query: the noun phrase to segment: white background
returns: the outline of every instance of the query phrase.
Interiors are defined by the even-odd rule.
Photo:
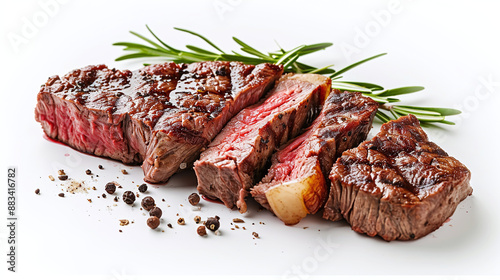
[[[7,165],[18,167],[17,208],[18,223],[17,276],[46,278],[82,275],[105,279],[135,279],[142,275],[176,274],[217,275],[264,275],[280,279],[305,279],[311,275],[454,274],[499,274],[500,246],[498,162],[500,72],[499,5],[493,1],[252,1],[226,0],[191,1],[1,1],[1,82],[3,97],[1,104],[2,139],[2,182],[6,182]],[[46,140],[33,114],[39,87],[50,75],[61,75],[75,68],[102,63],[122,69],[137,69],[143,61],[115,62],[122,50],[110,44],[119,41],[137,41],[128,31],[133,30],[146,35],[146,23],[171,45],[181,47],[187,44],[204,45],[200,40],[176,31],[172,27],[187,28],[206,35],[226,50],[238,48],[230,37],[235,36],[262,50],[276,50],[275,40],[283,47],[288,49],[304,43],[334,42],[334,48],[305,58],[305,62],[320,66],[334,63],[338,68],[382,52],[389,54],[346,74],[345,79],[379,83],[387,88],[420,84],[426,91],[402,99],[414,105],[452,107],[464,111],[459,117],[449,118],[458,125],[426,129],[432,140],[469,167],[472,173],[473,195],[460,204],[451,221],[424,238],[411,242],[387,242],[355,233],[344,223],[332,223],[315,216],[308,217],[294,227],[284,226],[279,220],[251,203],[248,214],[241,215],[220,205],[202,201],[201,211],[194,211],[185,198],[196,189],[195,173],[187,172],[175,176],[166,186],[150,187],[149,193],[164,211],[162,230],[153,231],[146,227],[144,217],[137,200],[134,207],[99,198],[107,181],[116,180],[125,187],[118,191],[133,190],[142,182],[142,169],[86,155]],[[99,189],[59,198],[60,183],[47,180],[62,167],[71,176]],[[220,236],[197,237],[192,219],[195,215],[206,216],[220,215],[222,223]],[[0,227],[0,253],[6,258],[8,233],[3,223]],[[231,230],[230,221],[237,217],[244,218],[246,229]],[[0,193],[1,217],[7,217],[5,184]],[[83,172],[88,168],[101,177],[92,180]],[[177,213],[188,221],[184,227],[176,225]],[[120,228],[118,219],[134,220],[133,224]],[[0,270],[11,278],[6,262],[1,261]],[[258,232],[261,239],[252,239],[252,231]],[[41,188],[41,196],[34,195],[35,188]],[[97,169],[99,163],[106,167],[102,172]],[[129,170],[129,175],[120,174],[121,169]],[[167,228],[166,223],[173,223],[174,229]]]

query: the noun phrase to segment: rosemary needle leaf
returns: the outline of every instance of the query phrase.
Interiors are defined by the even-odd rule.
[[[190,45],[186,45],[186,49],[187,48],[195,52],[203,54],[218,56],[218,54],[209,51],[195,46]]]
[[[169,51],[158,44],[151,40],[133,31],[130,31],[130,33],[145,41],[149,43],[155,47],[161,50],[167,51]]]
[[[180,52],[180,51],[172,47],[165,43],[150,29],[148,25],[146,25],[146,27],[151,34],[164,46],[168,49],[174,52]]]
[[[205,37],[195,32],[185,29],[174,27],[174,29],[180,31],[185,32],[198,37],[203,40],[214,48],[220,52],[224,54],[224,51],[223,51],[217,46]]]
[[[409,109],[405,109],[397,105],[392,108],[399,113],[406,114],[422,115],[435,116],[440,116],[442,115],[438,112],[427,110]]]
[[[363,82],[344,81],[343,81],[342,82],[359,86],[361,87],[370,89],[371,91],[375,91],[384,90],[384,88],[382,86],[371,83]]]
[[[333,43],[319,43],[315,44],[307,45],[301,50],[300,55],[304,55],[316,52],[322,50],[323,50],[333,45]]]
[[[297,47],[290,51],[285,53],[275,64],[285,64],[283,63],[289,59],[289,58],[294,56],[300,52],[300,50],[304,48],[306,46],[304,45]]]
[[[258,57],[265,59],[273,59],[267,55],[264,54],[250,46],[239,39],[235,37],[233,37],[233,40],[241,46],[242,46],[241,50]]]
[[[381,120],[381,121],[385,123],[390,121],[392,119],[389,116],[382,112],[383,111],[378,110],[376,113],[376,117]]]
[[[446,120],[444,116],[437,116],[419,115],[415,114],[416,117],[421,121],[425,121],[438,122]]]
[[[250,57],[244,56],[237,54],[221,54],[220,56],[222,61],[237,61],[249,64],[259,64],[267,61],[257,58]]]
[[[399,102],[402,100],[395,98],[385,98],[385,99],[388,103],[392,103]]]
[[[403,87],[392,89],[386,90],[379,93],[376,93],[377,96],[382,97],[395,96],[399,95],[412,93],[423,90],[424,88],[425,87],[417,86],[410,86],[408,87]]]
[[[350,65],[336,72],[330,76],[330,78],[334,78],[345,72],[346,72],[364,63],[379,57],[385,55],[386,55],[386,53],[382,53],[368,58],[357,62]]]
[[[348,82],[338,81],[332,81],[332,88],[342,90],[352,91],[356,92],[367,93],[371,93],[371,89],[354,84]]]
[[[456,109],[447,108],[427,107],[412,106],[406,105],[398,105],[398,107],[405,109],[423,110],[426,111],[433,111],[438,113],[443,116],[446,116],[457,115],[461,113],[461,111]]]
[[[115,61],[120,61],[130,59],[137,58],[150,57],[154,57],[155,55],[144,53],[131,53],[133,54],[129,54],[121,56],[115,59]]]
[[[381,104],[389,103],[389,101],[388,100],[384,98],[380,98],[375,95],[367,93],[361,93],[365,96],[368,97]]]
[[[320,74],[324,73],[325,70],[332,70],[328,68],[330,68],[334,66],[333,64],[330,65],[328,65],[321,68],[317,68],[315,69],[311,67],[310,71],[307,71],[307,73],[312,74]]]
[[[283,65],[283,66],[285,69],[289,67],[298,59],[300,55],[298,53],[296,54],[292,57],[284,64]]]

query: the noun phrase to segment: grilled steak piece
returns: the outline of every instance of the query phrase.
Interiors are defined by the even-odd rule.
[[[265,99],[257,104],[243,110],[228,123],[221,132],[201,155],[199,160],[195,162],[194,167],[198,181],[198,191],[209,198],[221,200],[228,208],[238,207],[241,213],[246,212],[245,198],[249,190],[261,177],[263,169],[275,148],[281,145],[299,133],[303,126],[318,113],[320,105],[328,93],[330,85],[328,79],[319,75],[306,74],[302,75],[288,75],[283,77]]]
[[[201,149],[207,146],[212,139],[216,136],[227,122],[243,108],[255,103],[271,88],[282,73],[282,66],[263,64],[256,66],[233,62],[206,62],[204,63],[194,63],[187,66],[175,89],[170,94],[170,103],[177,109],[171,110],[160,118],[154,129],[143,166],[146,181],[156,183],[165,181],[178,170],[181,165],[191,165],[198,156]]]
[[[473,192],[470,183],[470,171],[456,159],[450,156],[434,143],[429,141],[415,116],[409,115],[383,125],[380,132],[371,140],[361,143],[359,147],[344,152],[334,165],[330,174],[331,186],[330,195],[324,210],[324,219],[337,220],[343,217],[349,222],[353,230],[372,236],[378,235],[388,241],[397,239],[404,240],[417,239],[439,228],[454,212],[458,204]]]
[[[182,166],[193,162],[200,149],[208,144],[230,118],[243,108],[258,101],[282,74],[282,67],[270,64],[248,65],[236,62],[201,62],[188,65],[184,64],[167,63],[148,66],[136,71],[110,69],[103,65],[90,66],[74,70],[62,77],[52,76],[39,92],[35,116],[48,136],[67,144],[78,150],[94,155],[108,157],[130,164],[139,164],[144,161],[145,180],[154,183],[164,182]]]
[[[272,165],[263,180],[251,190],[251,194],[261,205],[270,210],[287,225],[292,225],[297,223],[309,213],[314,214],[323,206],[327,198],[329,188],[327,182],[329,173],[335,160],[344,151],[356,146],[365,139],[371,127],[373,119],[378,108],[378,103],[369,98],[363,96],[359,93],[345,92],[334,90],[327,99],[320,114],[306,132],[286,144],[272,156]]]

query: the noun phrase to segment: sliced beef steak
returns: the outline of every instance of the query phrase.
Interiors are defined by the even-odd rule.
[[[245,198],[249,190],[261,177],[263,169],[275,149],[300,132],[304,124],[310,121],[318,113],[320,106],[329,90],[329,79],[319,75],[306,74],[302,75],[288,75],[283,77],[265,99],[257,104],[243,110],[227,124],[221,132],[201,155],[199,160],[195,162],[194,167],[198,180],[198,192],[212,199],[219,199],[229,208],[238,207],[242,213],[246,211]]]
[[[378,103],[367,97],[363,97],[360,93],[344,92],[334,90],[327,99],[320,114],[306,132],[288,143],[272,156],[272,164],[267,174],[258,185],[252,189],[251,194],[261,205],[270,210],[287,225],[292,225],[297,223],[309,213],[314,214],[324,205],[328,194],[327,177],[337,156],[347,149],[353,148],[365,139],[371,127],[374,116],[378,108]]]
[[[103,65],[90,66],[75,70],[61,77],[53,75],[38,93],[38,101],[35,111],[35,119],[40,122],[47,136],[67,144],[78,150],[98,156],[110,157],[128,164],[139,164],[144,162],[145,180],[156,183],[164,182],[184,164],[190,164],[198,154],[200,149],[207,145],[229,119],[244,107],[257,102],[282,74],[282,67],[265,63],[257,66],[233,62],[201,62],[188,65],[184,64],[167,63],[148,66],[136,71],[110,69]]]
[[[324,219],[337,220],[343,217],[349,222],[353,230],[372,236],[378,235],[387,240],[407,240],[419,238],[439,228],[454,212],[458,204],[473,192],[470,183],[470,171],[456,159],[450,156],[434,143],[429,141],[415,116],[409,115],[383,125],[380,132],[371,140],[361,143],[359,147],[346,151],[333,166],[330,177],[332,183],[329,197],[324,212]]]
[[[247,65],[235,62],[206,62],[204,63],[194,63],[187,66],[175,89],[170,94],[170,102],[175,108],[162,116],[155,125],[143,165],[146,180],[155,183],[165,181],[181,167],[191,165],[198,156],[201,149],[207,146],[229,120],[245,107],[255,103],[271,88],[282,73],[282,66],[263,64],[257,66]]]

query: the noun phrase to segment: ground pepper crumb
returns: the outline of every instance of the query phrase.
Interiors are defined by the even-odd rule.
[[[40,189],[37,188],[35,191],[35,194],[38,194],[36,195],[40,194]]]
[[[54,181],[55,180],[53,176],[51,175],[48,176],[51,181]]]
[[[244,220],[243,220],[239,218],[234,218],[233,221],[235,223],[244,223]]]
[[[178,219],[177,222],[179,225],[185,225],[185,222],[184,217],[183,219],[182,217]]]
[[[59,175],[58,178],[59,180],[64,181],[68,179],[68,175]]]
[[[121,173],[125,175],[129,173],[124,169],[123,170],[122,168]]]
[[[254,232],[252,232],[252,234],[255,238],[259,238],[259,237],[258,233]]]
[[[59,193],[58,196],[61,197],[65,197],[65,194],[63,193]]]
[[[194,219],[195,223],[197,224],[201,222],[201,217],[199,216],[195,216]]]
[[[88,169],[85,171],[86,175],[91,175],[92,173],[93,172],[89,169]]]

